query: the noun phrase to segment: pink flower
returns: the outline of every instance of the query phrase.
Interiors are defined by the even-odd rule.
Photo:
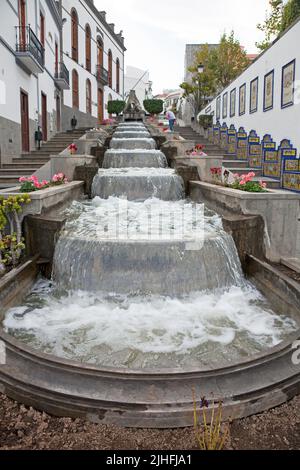
[[[246,181],[242,180],[241,180],[239,184],[241,185],[245,185],[246,183]]]
[[[22,183],[27,181],[27,177],[26,179],[24,176],[19,178],[19,182]]]
[[[264,182],[260,181],[260,183],[259,183],[262,188],[265,189],[267,186],[268,185]]]

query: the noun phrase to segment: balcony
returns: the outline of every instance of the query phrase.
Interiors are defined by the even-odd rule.
[[[63,62],[61,62],[56,69],[55,74],[55,83],[57,87],[61,90],[68,90],[70,89],[70,85],[69,72],[67,68]]]
[[[107,70],[102,66],[101,65],[97,65],[96,68],[96,75],[97,81],[103,85],[108,85],[109,81],[109,74]]]
[[[35,73],[33,74],[43,73],[44,69],[44,62],[45,54],[44,47],[29,26],[24,27],[18,26],[16,28],[16,58],[17,62],[25,68],[28,73]]]

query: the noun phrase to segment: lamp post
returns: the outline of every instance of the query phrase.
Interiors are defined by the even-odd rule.
[[[197,107],[201,108],[202,105],[201,100],[202,102],[201,96],[202,98],[201,91],[201,82],[200,77],[197,78],[198,88],[198,105]],[[198,64],[197,68],[198,74],[199,75],[203,74],[204,70],[204,65],[202,64]],[[193,119],[192,117],[192,121],[194,121],[196,116]],[[197,111],[195,114],[200,110],[198,108]]]

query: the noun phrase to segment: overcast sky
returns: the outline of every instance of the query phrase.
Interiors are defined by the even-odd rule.
[[[107,22],[115,23],[117,32],[121,29],[124,31],[125,42],[127,49],[125,59],[127,65],[132,65],[149,71],[153,84],[155,93],[159,93],[165,88],[177,88],[182,81],[184,72],[184,57],[185,43],[217,43],[222,33],[234,30],[237,37],[250,54],[256,52],[255,42],[264,36],[256,28],[257,23],[264,21],[269,2],[268,0],[94,0],[95,5],[100,9],[107,12]]]

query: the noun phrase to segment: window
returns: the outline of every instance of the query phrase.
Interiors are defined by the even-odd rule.
[[[45,46],[45,18],[42,12],[40,12],[40,41],[43,46],[44,48]]]
[[[98,66],[103,67],[103,44],[100,38],[98,38],[97,41],[97,60]]]
[[[72,91],[73,103],[73,107],[78,109],[79,107],[79,89],[78,74],[76,70],[73,70],[72,75]]]
[[[111,50],[109,50],[108,55],[108,74],[109,82],[108,84],[111,89],[112,87],[113,79],[112,75],[113,71],[113,59]]]
[[[20,32],[20,36],[19,41],[20,39],[20,45],[21,49],[19,50],[23,50],[22,48],[26,46],[26,4],[25,0],[19,0],[19,20]]]
[[[91,94],[92,96],[91,89],[91,83],[89,79],[87,79],[86,84],[86,111],[88,114],[92,114],[92,101]]]
[[[55,42],[55,75],[58,76],[59,70],[59,49],[58,44],[59,43]]]
[[[120,63],[119,59],[117,59],[116,64],[116,92],[119,93],[120,93]]]
[[[90,73],[91,71],[91,30],[89,25],[86,25],[85,33],[86,41],[86,71],[87,69]]]
[[[72,55],[72,59],[77,62],[78,62],[78,17],[77,13],[75,9],[72,9],[71,16],[71,37]]]

